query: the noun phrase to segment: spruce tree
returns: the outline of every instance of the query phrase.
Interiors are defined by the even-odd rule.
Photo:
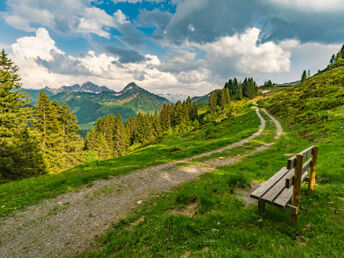
[[[229,89],[227,88],[222,89],[224,90],[225,105],[229,105],[230,103],[230,98]]]
[[[81,129],[77,123],[76,116],[72,112],[69,106],[64,102],[61,107],[61,118],[60,118],[62,130],[61,129],[62,134],[63,158],[65,163],[62,169],[67,169],[73,167],[81,162],[82,148],[83,143],[81,137],[77,132]]]
[[[216,113],[216,108],[217,104],[216,93],[214,92],[213,91],[210,95],[208,103],[208,111],[210,115],[211,119],[211,120],[215,117]]]
[[[191,122],[192,121],[198,120],[198,108],[195,100],[192,104],[190,115]]]
[[[94,127],[91,127],[90,131],[88,133],[87,131],[85,142],[85,149],[88,150],[92,151],[97,152],[97,134]]]
[[[58,105],[51,103],[49,98],[44,90],[41,90],[34,111],[34,115],[33,126],[36,135],[40,142],[40,145],[43,152],[44,158],[48,167],[48,171],[51,173],[55,173],[59,172],[59,166],[61,162],[59,161],[57,156],[61,155],[61,139],[58,132],[59,128],[58,120],[59,116],[58,114],[59,110],[57,111]]]
[[[157,113],[153,116],[152,125],[154,131],[153,132],[153,136],[155,140],[162,138],[163,134],[163,132],[161,128],[158,114]]]
[[[31,130],[28,128],[29,118],[32,113],[30,108],[25,107],[30,101],[27,94],[24,94],[19,88],[21,87],[20,78],[17,73],[18,69],[8,57],[3,49],[0,55],[0,181],[4,181],[11,180],[38,175],[46,173],[46,166],[43,159],[42,153],[37,141],[33,138]]]
[[[302,82],[306,80],[307,78],[307,73],[305,69],[302,74],[301,81]]]
[[[118,113],[116,120],[116,122],[113,135],[114,135],[114,154],[115,156],[119,156],[123,155],[129,144],[129,140],[125,126],[124,126],[120,115]]]

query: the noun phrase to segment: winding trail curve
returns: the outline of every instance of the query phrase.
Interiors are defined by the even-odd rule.
[[[106,232],[113,223],[128,215],[130,211],[138,206],[144,201],[148,201],[162,193],[167,191],[178,185],[197,178],[202,174],[214,170],[216,166],[232,164],[239,161],[244,157],[265,150],[274,143],[261,146],[246,154],[225,159],[213,159],[203,163],[194,163],[183,166],[176,165],[188,162],[194,159],[208,156],[243,145],[262,134],[265,128],[266,122],[257,108],[256,113],[260,120],[260,125],[258,131],[249,137],[225,147],[185,159],[135,171],[128,174],[116,176],[109,180],[101,180],[95,181],[93,187],[84,187],[78,190],[61,195],[53,199],[46,200],[39,204],[31,206],[26,211],[21,211],[11,217],[0,220],[0,257],[66,257],[71,256],[85,249],[96,236]],[[275,139],[279,138],[283,131],[281,124],[265,110],[261,110],[273,121],[276,127],[276,134]]]

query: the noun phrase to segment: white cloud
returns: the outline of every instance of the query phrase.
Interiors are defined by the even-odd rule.
[[[12,44],[13,55],[14,55],[16,59],[22,59],[20,60],[31,59],[35,59],[39,57],[44,60],[49,61],[53,59],[52,55],[52,51],[61,54],[65,53],[59,49],[55,46],[55,42],[50,36],[47,30],[43,28],[39,28],[36,32],[35,36],[21,38],[17,39],[16,43]]]
[[[11,45],[11,59],[18,65],[24,88],[34,88],[38,89],[47,86],[55,88],[64,85],[70,85],[87,81],[91,81],[100,85],[106,85],[115,90],[120,90],[127,83],[131,81],[138,81],[139,85],[154,92],[166,92],[169,88],[169,92],[176,93],[199,94],[199,87],[203,87],[204,94],[214,85],[203,82],[208,72],[191,69],[190,73],[178,70],[175,74],[168,71],[163,71],[158,69],[164,65],[157,56],[149,54],[145,55],[145,61],[138,63],[119,63],[119,57],[110,56],[105,53],[96,54],[93,50],[81,57],[69,56],[63,51],[56,46],[55,42],[50,36],[47,30],[43,28],[39,28],[34,36],[18,38],[15,43]],[[87,71],[82,73],[60,73],[56,71],[64,71],[64,63],[77,64],[79,70]],[[195,56],[191,53],[183,52],[187,59],[175,61],[177,65],[181,64],[187,60],[193,60]],[[54,64],[49,67],[55,67],[55,70],[48,70],[49,66],[44,66],[45,63]],[[57,69],[59,64],[60,61],[61,69]],[[69,59],[71,62],[64,62]]]
[[[28,32],[31,32],[35,30],[29,26],[29,20],[23,17],[21,17],[17,15],[4,15],[3,17],[7,23],[14,27],[14,28]]]
[[[311,0],[313,1],[305,0],[266,0],[269,2],[283,7],[296,9],[294,8],[296,8],[300,9],[305,12],[312,11],[322,12],[327,11],[335,11],[344,10],[344,1],[340,0]]]
[[[241,34],[236,34],[232,36],[221,37],[217,41],[209,43],[203,44],[187,43],[187,44],[196,46],[206,52],[206,59],[214,74],[217,74],[225,76],[231,76],[231,74],[240,75],[252,75],[255,73],[279,73],[288,72],[290,68],[290,59],[291,53],[285,50],[280,46],[273,42],[259,43],[260,30],[256,28],[252,28]]]
[[[15,28],[29,32],[35,31],[35,25],[46,27],[65,33],[69,32],[86,33],[93,33],[103,37],[109,38],[110,34],[106,30],[107,28],[112,27],[116,28],[120,25],[126,22],[126,16],[119,10],[112,15],[107,14],[104,10],[90,6],[91,0],[75,0],[71,1],[67,0],[61,0],[57,1],[53,0],[47,0],[43,1],[39,0],[7,0],[9,11],[2,13],[6,22]]]

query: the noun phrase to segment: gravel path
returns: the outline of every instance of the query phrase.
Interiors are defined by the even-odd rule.
[[[84,187],[79,190],[61,195],[56,198],[46,200],[39,204],[31,206],[24,211],[17,212],[14,216],[0,220],[0,257],[69,257],[87,248],[95,237],[107,231],[111,225],[127,215],[133,209],[141,205],[144,201],[148,201],[162,193],[169,190],[178,185],[197,178],[201,175],[214,169],[219,165],[228,165],[239,161],[245,156],[262,151],[270,146],[262,146],[245,155],[229,158],[218,163],[220,159],[214,159],[216,163],[196,163],[177,166],[178,164],[187,162],[194,159],[207,156],[240,146],[259,136],[263,132],[266,122],[257,109],[256,111],[261,123],[258,131],[250,137],[222,148],[178,161],[168,163],[145,169],[134,171],[128,174],[114,177],[109,180],[101,180],[95,181],[92,187]],[[272,119],[277,129],[276,137],[281,135],[283,131],[279,123],[263,109],[261,110]]]

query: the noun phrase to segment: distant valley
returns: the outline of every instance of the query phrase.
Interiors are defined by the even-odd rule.
[[[100,117],[106,116],[111,113],[120,114],[123,120],[125,121],[130,117],[135,116],[140,112],[148,112],[152,113],[159,110],[164,102],[171,102],[165,98],[152,93],[140,87],[133,82],[128,84],[124,89],[118,92],[112,90],[105,86],[99,86],[91,82],[87,82],[80,85],[64,86],[54,89],[48,87],[44,88],[51,100],[57,100],[60,104],[64,102],[70,106],[77,118],[82,130],[88,130],[96,121]],[[25,89],[23,90],[31,95],[32,105],[36,103],[40,90],[30,89]]]

